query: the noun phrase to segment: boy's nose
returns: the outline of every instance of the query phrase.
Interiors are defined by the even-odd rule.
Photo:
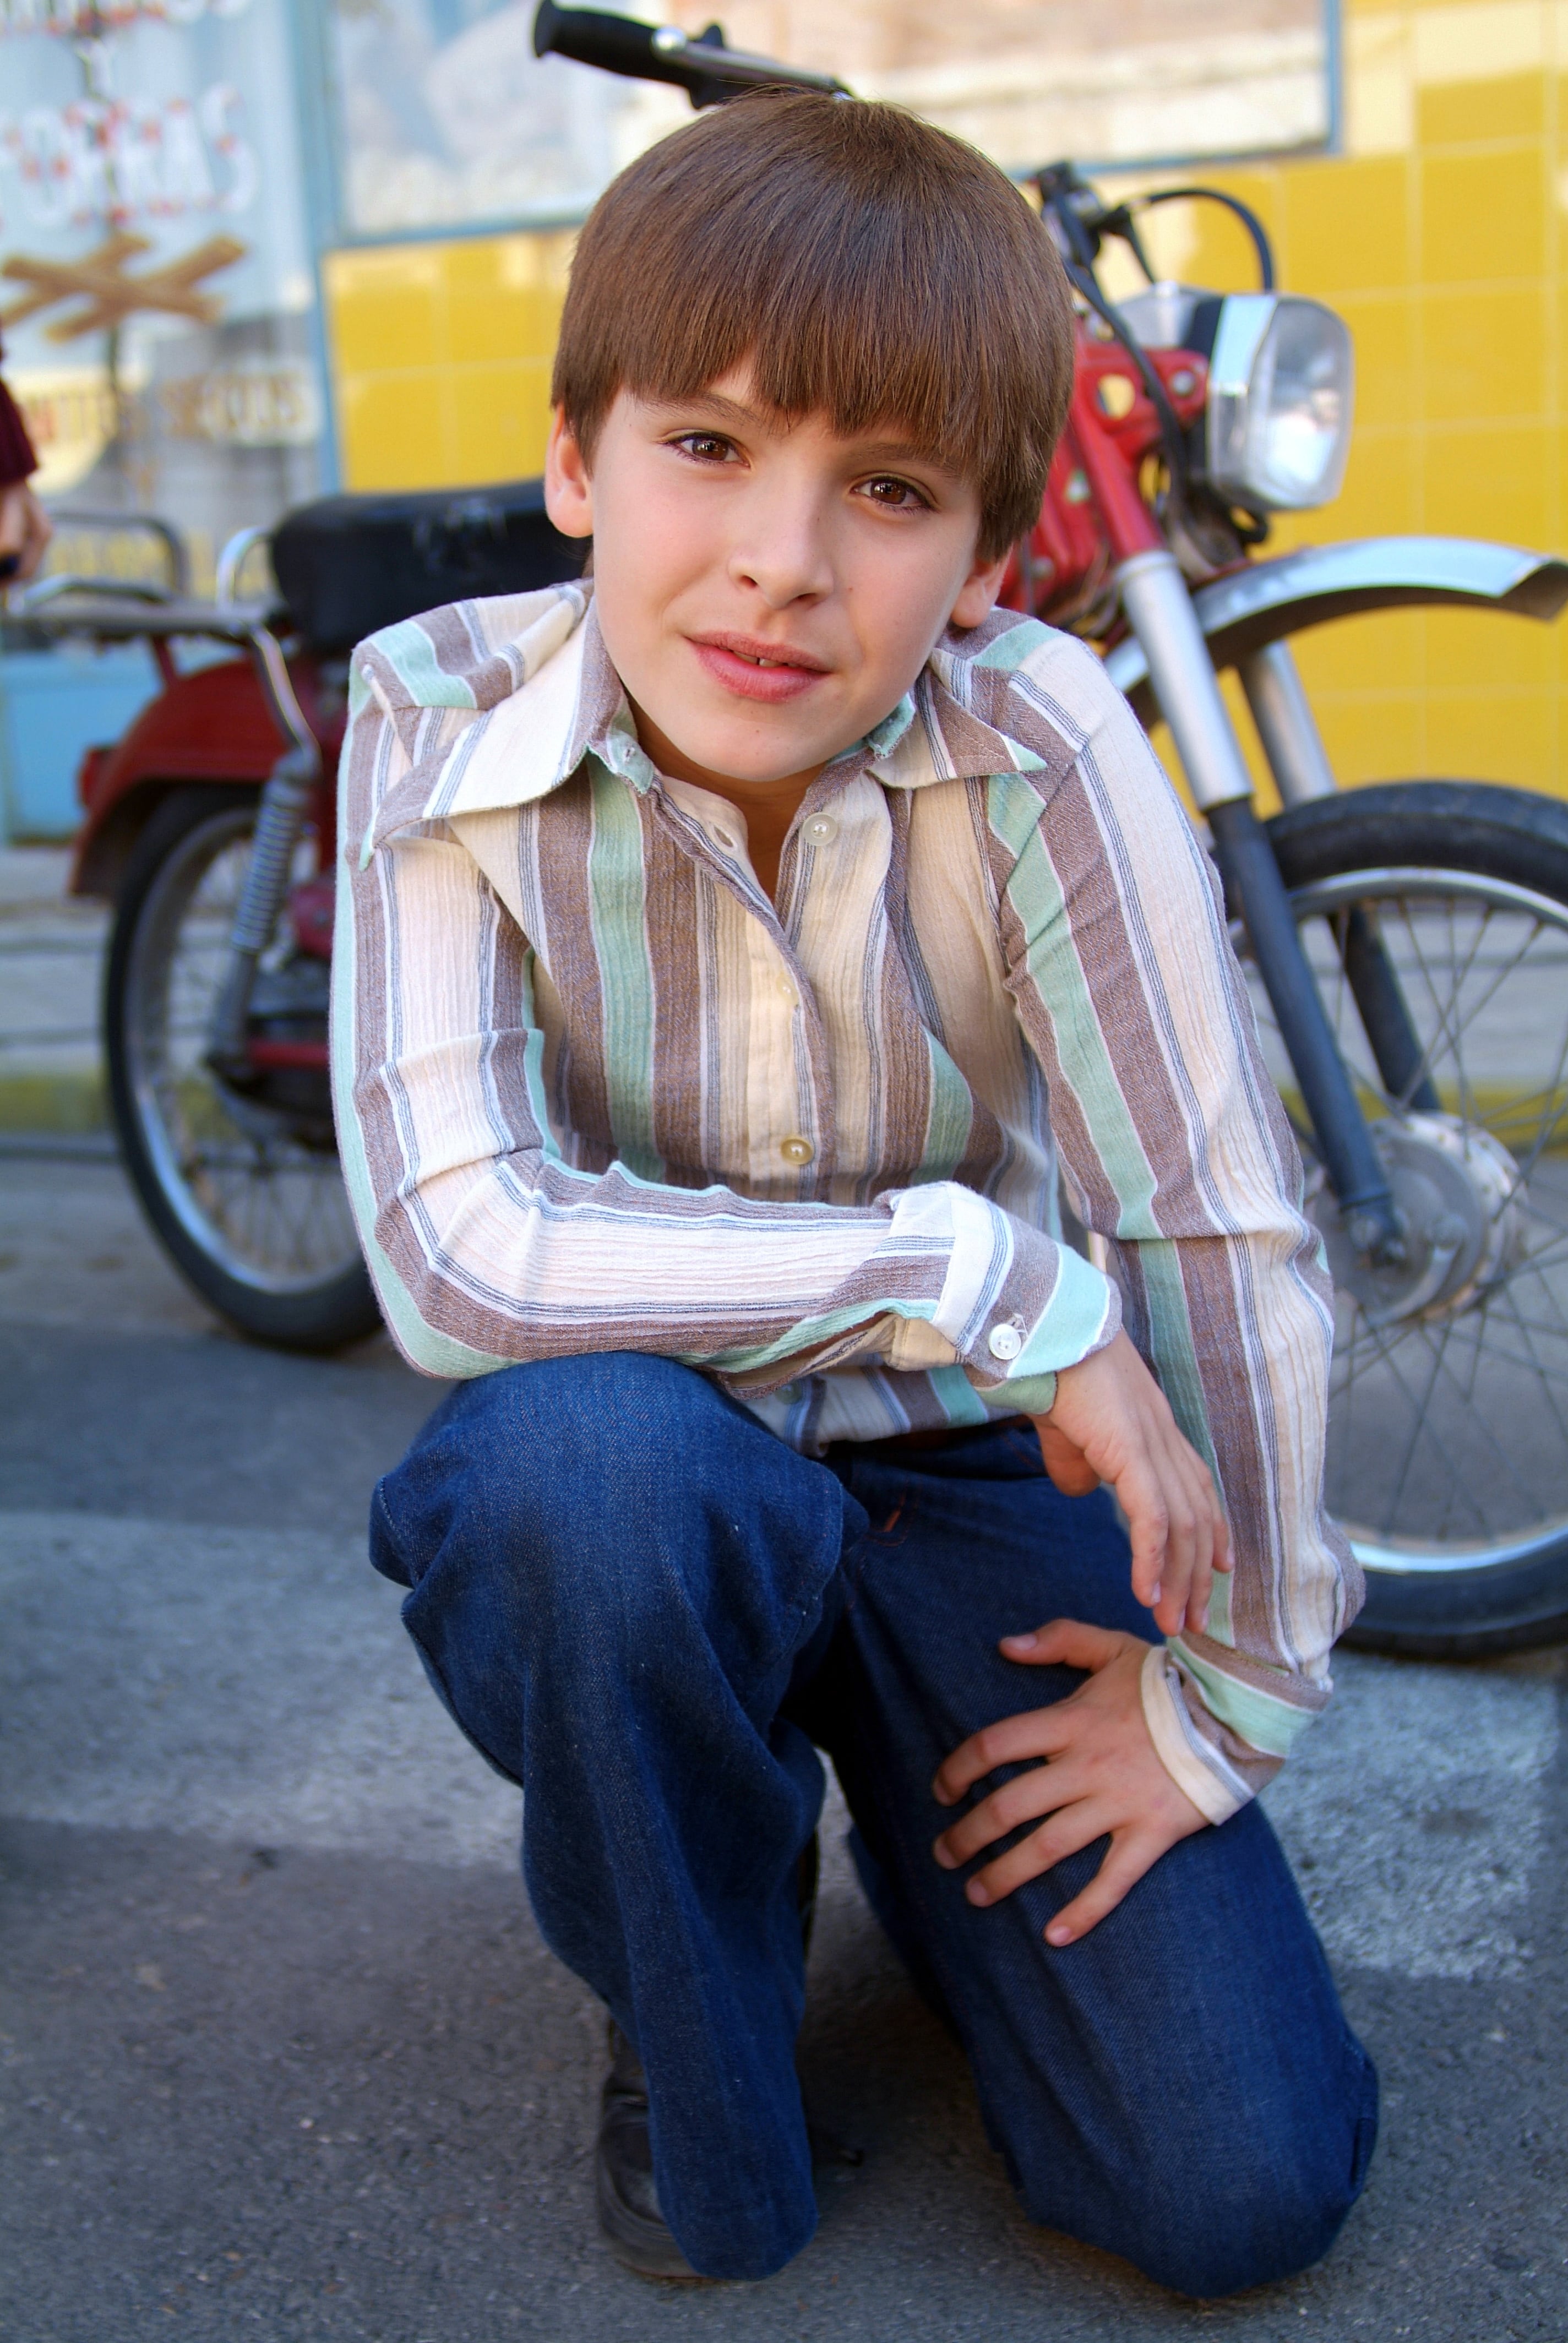
[[[780,608],[799,598],[819,599],[833,590],[833,564],[822,532],[808,517],[774,511],[758,515],[752,526],[736,544],[729,566],[732,580],[756,589],[771,608]]]

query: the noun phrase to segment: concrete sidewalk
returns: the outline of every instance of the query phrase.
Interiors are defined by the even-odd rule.
[[[820,2235],[789,2270],[759,2288],[658,2288],[621,2273],[596,2241],[589,2160],[602,2055],[599,2013],[539,1943],[516,1872],[518,1798],[472,1755],[428,1694],[387,1588],[364,1563],[365,1494],[436,1397],[377,1340],[338,1361],[308,1362],[248,1349],[218,1332],[152,1248],[113,1167],[0,1161],[0,2331],[9,2343],[138,2343],[172,2334],[382,2343],[828,2338],[884,2343],[1095,2343],[1217,2332],[1250,2343],[1316,2334],[1454,2343],[1555,2343],[1568,2329],[1568,1967],[1563,1933],[1568,1792],[1559,1740],[1562,1654],[1468,1669],[1342,1658],[1339,1702],[1270,1802],[1384,2083],[1383,2136],[1367,2195],[1326,2264],[1293,2283],[1218,2306],[1190,2305],[1022,2220],[980,2129],[963,2062],[913,1994],[852,1884],[834,1807],[801,2059],[822,2119],[867,2150],[864,2167],[824,2180]]]
[[[99,1031],[102,961],[109,924],[107,907],[65,895],[70,856],[65,848],[0,848],[0,1132],[82,1133],[106,1126]]]

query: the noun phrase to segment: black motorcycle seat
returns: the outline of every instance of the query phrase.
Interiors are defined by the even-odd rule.
[[[320,498],[288,513],[272,534],[273,568],[290,622],[315,650],[341,653],[384,626],[451,601],[533,589],[580,575],[588,548],[585,541],[563,537],[545,514],[542,480],[530,479],[474,488],[383,495],[360,493]]]

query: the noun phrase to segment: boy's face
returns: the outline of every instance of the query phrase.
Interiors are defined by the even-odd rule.
[[[819,415],[789,423],[756,398],[743,367],[684,403],[650,406],[621,391],[608,416],[589,468],[558,416],[547,460],[546,499],[553,521],[568,535],[594,535],[595,601],[608,649],[633,705],[645,748],[675,778],[757,785],[807,780],[887,716],[911,685],[947,624],[975,626],[991,608],[1006,561],[977,561],[978,493],[888,427],[843,438]]]

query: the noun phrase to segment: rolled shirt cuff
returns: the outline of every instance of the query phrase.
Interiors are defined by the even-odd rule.
[[[1053,1372],[1028,1377],[1021,1377],[989,1387],[980,1395],[989,1413],[994,1417],[1025,1416],[1036,1419],[1048,1415],[1055,1403],[1058,1378]]]
[[[1221,1824],[1247,1801],[1201,1756],[1189,1724],[1184,1698],[1163,1644],[1149,1649],[1141,1674],[1141,1694],[1144,1716],[1157,1753],[1173,1780],[1211,1824]]]
[[[972,1309],[954,1345],[967,1375],[993,1413],[1043,1413],[1055,1400],[1054,1377],[1111,1342],[1121,1326],[1121,1294],[1112,1281],[1070,1248],[975,1197],[956,1213],[960,1249],[973,1261],[980,1232],[963,1227],[978,1204],[989,1217],[984,1232],[992,1249],[991,1274],[971,1285]],[[1049,1385],[1049,1396],[1040,1404],[1043,1385]]]

